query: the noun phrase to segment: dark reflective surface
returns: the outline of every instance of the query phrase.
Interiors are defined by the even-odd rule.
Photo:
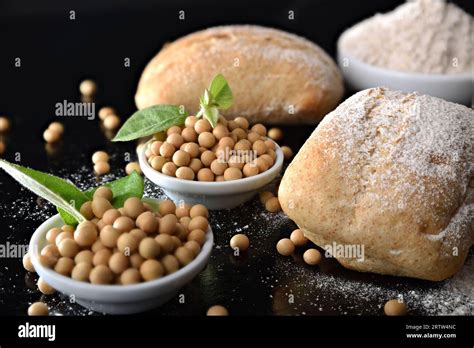
[[[182,290],[183,297],[177,297],[161,307],[146,314],[192,315],[203,314],[209,306],[217,303],[225,305],[234,314],[326,315],[331,314],[382,314],[383,303],[388,299],[402,294],[410,306],[410,312],[414,314],[434,314],[432,306],[422,303],[432,294],[445,302],[447,294],[442,284],[353,272],[342,268],[334,259],[324,259],[319,267],[305,266],[301,256],[304,249],[298,249],[292,257],[284,258],[276,253],[275,244],[280,238],[288,236],[296,226],[281,213],[272,214],[265,211],[258,199],[254,198],[251,202],[233,210],[212,212],[210,218],[215,237],[215,245],[209,265],[202,274]],[[11,141],[8,145],[7,159],[14,160],[15,153],[20,154],[22,159],[20,163],[51,172],[71,180],[83,189],[98,184],[97,179],[92,173],[90,155],[94,149],[105,148],[111,155],[112,173],[99,180],[106,181],[124,175],[124,157],[128,152],[134,156],[134,144],[110,144],[99,129],[98,121],[64,120],[67,130],[62,144],[55,155],[49,156],[39,135],[41,124],[30,123],[21,127],[16,120],[9,139],[19,139],[23,137],[25,128],[30,129],[30,137],[27,144]],[[0,176],[0,216],[1,226],[0,243],[25,244],[36,228],[49,216],[55,214],[54,208],[48,203],[24,189],[2,172]],[[25,315],[28,304],[41,298],[49,304],[56,315],[79,315],[92,314],[60,295],[44,296],[35,287],[37,276],[24,271],[19,258],[0,260],[0,313]],[[246,233],[252,242],[248,252],[237,257],[227,244],[235,233]],[[311,130],[285,128],[285,133],[295,135],[290,144],[296,146]],[[158,198],[164,197],[160,190],[147,180],[146,194]]]
[[[232,9],[217,9],[213,18],[206,17],[203,11],[193,7],[189,8],[187,22],[177,22],[173,14],[181,7],[177,5],[146,5],[129,8],[88,10],[79,8],[76,21],[68,21],[66,7],[38,15],[3,11],[1,57],[0,114],[8,115],[12,123],[12,130],[2,137],[7,149],[4,158],[67,178],[84,189],[124,175],[125,158],[129,154],[135,159],[135,143],[120,144],[110,143],[98,120],[88,120],[83,117],[60,117],[66,129],[62,142],[56,146],[44,145],[42,133],[49,122],[55,120],[55,104],[66,100],[72,102],[80,101],[77,85],[85,77],[92,77],[98,82],[100,90],[96,100],[96,108],[105,105],[115,106],[124,120],[134,109],[133,96],[137,81],[145,64],[164,42],[185,33],[213,24],[249,21],[281,27],[304,35],[320,43],[329,52],[334,52],[334,40],[344,27],[373,12],[393,7],[390,1],[382,7],[372,0],[366,8],[358,7],[342,15],[338,5],[331,1],[321,1],[318,6],[298,1],[293,4],[298,10],[298,21],[289,23],[284,15],[290,5],[270,6],[247,11],[245,6],[231,5]],[[319,267],[306,266],[302,260],[302,250],[298,250],[293,257],[283,258],[276,253],[275,244],[280,238],[289,236],[295,225],[281,214],[266,213],[258,200],[254,199],[243,206],[229,211],[212,212],[210,219],[216,242],[208,267],[191,283],[183,289],[184,304],[177,298],[145,315],[201,315],[213,304],[223,304],[232,314],[283,315],[382,314],[384,301],[402,294],[408,304],[411,314],[438,314],[462,306],[474,306],[472,298],[456,295],[450,296],[450,288],[446,282],[435,283],[353,272],[342,268],[334,259],[324,259]],[[21,187],[4,173],[0,172],[0,244],[27,244],[33,231],[48,217],[56,213],[53,207]],[[36,289],[37,276],[25,272],[19,258],[0,258],[0,314],[25,315],[29,303],[42,299],[49,304],[55,315],[79,315],[92,314],[58,295],[43,296]],[[111,156],[112,173],[98,180],[92,173],[91,154],[98,149],[105,149]],[[283,127],[285,134],[283,142],[297,151],[314,127]],[[251,247],[247,254],[235,258],[227,242],[236,233],[245,233],[250,237]],[[147,196],[162,197],[162,192],[147,181]],[[21,57],[21,68],[13,67],[15,57]],[[125,57],[131,58],[131,67],[123,67]],[[340,24],[334,20],[340,15]]]

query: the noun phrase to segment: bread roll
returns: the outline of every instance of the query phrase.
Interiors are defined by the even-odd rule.
[[[336,257],[343,266],[359,271],[411,277],[437,281],[448,278],[461,269],[474,239],[474,183],[473,178],[474,110],[430,96],[404,93],[381,88],[374,88],[359,92],[344,102],[334,111],[327,115],[303,146],[286,171],[279,189],[279,197],[283,211],[297,223],[307,237],[319,246],[336,252]],[[347,253],[338,253],[342,250],[339,246],[363,246],[364,256],[358,260]]]
[[[211,28],[188,35],[164,47],[149,63],[142,74],[135,97],[136,105],[140,109],[157,104],[167,104],[184,105],[187,111],[192,114],[198,111],[200,97],[217,73],[222,73],[229,83],[234,94],[234,107],[221,113],[227,117],[246,116],[252,122],[263,122],[267,124],[294,124],[301,123],[314,124],[337,105],[343,93],[343,84],[340,72],[334,62],[321,48],[304,38],[278,30],[250,25],[237,25]]]

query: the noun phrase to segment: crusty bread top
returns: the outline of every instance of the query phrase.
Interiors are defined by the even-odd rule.
[[[430,96],[394,91],[384,88],[372,88],[358,93],[347,100],[323,120],[314,135],[318,137],[320,142],[326,142],[328,154],[340,154],[340,164],[348,179],[352,175],[357,176],[361,189],[353,199],[357,200],[366,195],[389,211],[403,210],[409,207],[419,223],[424,225],[423,233],[431,240],[443,239],[447,233],[455,233],[468,232],[471,244],[474,237],[474,231],[466,231],[467,226],[471,226],[474,218],[474,180],[474,111],[467,107]]]
[[[321,48],[305,38],[281,30],[253,25],[228,25],[213,27],[187,35],[164,47],[160,54],[161,63],[157,66],[155,72],[166,69],[169,63],[176,59],[175,54],[181,48],[186,48],[196,53],[200,51],[211,56],[217,51],[231,50],[249,55],[256,54],[261,54],[269,60],[288,60],[297,65],[295,71],[302,64],[309,68],[314,75],[315,80],[307,80],[308,84],[326,87],[329,82],[321,77],[330,74],[336,79],[339,75],[339,71],[335,67],[333,60]],[[179,77],[186,81],[187,75],[185,70]],[[272,45],[262,49],[262,41]],[[255,76],[255,79],[266,78],[263,76]],[[217,64],[217,62],[207,61],[208,64]],[[189,57],[191,62],[198,57]],[[205,51],[208,47],[212,51]]]
[[[236,116],[241,115],[254,119],[266,120],[270,123],[281,121],[285,123],[295,123],[299,122],[314,123],[335,106],[342,95],[343,89],[341,74],[332,59],[314,43],[295,35],[274,29],[251,25],[231,25],[212,28],[190,34],[167,45],[152,59],[143,72],[136,95],[136,104],[140,109],[158,103],[175,103],[185,106],[192,114],[198,110],[198,98],[209,84],[215,74],[223,73],[234,92],[235,106],[223,114]],[[295,109],[289,112],[290,105]]]
[[[426,95],[393,91],[383,88],[373,88],[355,94],[326,116],[296,155],[284,175],[279,190],[279,198],[284,212],[302,228],[311,240],[322,247],[330,243],[365,245],[365,262],[349,259],[340,260],[345,266],[359,270],[437,280],[445,279],[459,270],[474,240],[474,131],[474,111],[464,106]]]

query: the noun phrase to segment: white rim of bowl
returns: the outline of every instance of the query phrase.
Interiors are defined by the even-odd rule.
[[[350,63],[350,61],[355,61],[355,63],[375,72],[383,74],[391,74],[400,78],[414,78],[422,80],[466,80],[470,80],[474,81],[474,74],[469,73],[445,74],[436,74],[409,72],[397,70],[389,69],[381,67],[364,62],[350,54],[348,54],[340,49],[340,45],[338,43],[337,56],[339,61],[344,58],[348,58]],[[347,69],[349,67],[341,67],[340,65],[341,70]]]
[[[125,290],[144,290],[158,286],[164,286],[169,285],[182,276],[191,270],[192,266],[204,260],[210,256],[214,241],[212,229],[209,224],[206,234],[206,240],[196,258],[192,260],[189,264],[179,269],[178,271],[155,280],[141,282],[141,283],[125,285],[118,284],[114,285],[105,285],[93,284],[86,282],[76,280],[70,277],[65,276],[55,271],[40,264],[38,260],[39,249],[38,247],[40,238],[44,239],[47,232],[46,225],[50,224],[53,219],[61,218],[58,213],[45,221],[39,226],[33,234],[30,240],[29,249],[30,256],[35,270],[41,269],[42,272],[55,277],[59,277],[59,280],[67,282],[72,286],[85,290],[103,293],[103,292],[110,293],[110,292],[119,293]],[[57,290],[61,292],[58,288]]]
[[[151,139],[145,143],[139,154],[139,162],[143,172],[148,177],[147,172],[153,171],[153,175],[159,178],[161,186],[166,189],[170,189],[173,185],[179,185],[179,192],[189,192],[190,194],[203,193],[210,195],[217,194],[225,194],[227,190],[232,192],[246,192],[241,190],[242,186],[252,183],[257,183],[260,179],[273,176],[274,178],[281,170],[284,159],[283,153],[280,147],[276,142],[269,138],[266,138],[275,144],[276,159],[273,165],[266,171],[250,177],[246,177],[235,180],[220,182],[208,182],[192,180],[185,180],[163,174],[150,166],[145,156],[146,146],[154,140]],[[228,189],[217,193],[206,191],[206,190],[211,188]],[[249,185],[249,191],[256,189]]]

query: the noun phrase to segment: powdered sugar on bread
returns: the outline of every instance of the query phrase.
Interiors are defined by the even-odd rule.
[[[200,95],[214,75],[221,72],[228,80],[234,94],[235,103],[233,107],[222,112],[224,116],[233,117],[237,115],[245,116],[253,123],[257,122],[287,124],[315,123],[336,106],[343,94],[343,83],[341,74],[333,60],[317,45],[301,37],[279,30],[251,25],[232,25],[215,27],[193,33],[183,37],[166,46],[146,67],[141,78],[136,95],[136,103],[139,108],[161,103],[182,105],[191,113],[197,112]]]
[[[274,61],[281,59],[285,60],[295,65],[294,69],[298,71],[309,68],[312,74],[315,78],[307,81],[308,84],[329,88],[331,87],[323,77],[330,76],[335,79],[339,79],[339,73],[333,64],[333,62],[325,52],[312,42],[296,35],[271,28],[252,25],[230,25],[210,28],[202,32],[203,35],[208,35],[215,38],[214,41],[220,41],[223,45],[214,45],[211,49],[211,54],[215,54],[218,51],[224,51],[228,50],[239,52],[244,56],[257,55],[261,55],[265,60]],[[261,36],[265,37],[267,42],[278,41],[279,45],[269,46],[264,49],[261,48]],[[243,41],[238,37],[244,33],[248,35],[254,35],[247,41]],[[279,79],[285,76],[255,76],[255,79],[270,78]],[[318,60],[313,57],[309,53],[317,54]],[[195,46],[200,43],[194,43]],[[223,36],[227,35],[224,40]]]
[[[461,194],[465,198],[459,206],[458,212],[446,229],[428,237],[434,240],[446,235],[447,230],[453,233],[460,230],[459,226],[473,220],[474,202],[465,203],[468,197],[469,184],[473,177],[474,169],[474,111],[464,106],[433,97],[414,93],[409,94],[384,88],[375,88],[360,92],[350,98],[324,119],[320,127],[335,127],[337,137],[326,141],[339,144],[342,164],[351,173],[350,169],[364,161],[360,180],[364,187],[382,184],[387,189],[394,190],[394,200],[386,196],[369,193],[372,198],[382,200],[386,209],[405,209],[405,204],[412,194],[421,194],[427,198],[426,202],[444,198],[443,194],[446,186],[457,185]],[[385,171],[379,170],[388,164],[390,168]],[[354,148],[357,148],[358,156],[354,156]],[[329,147],[333,152],[337,147]],[[433,211],[433,219],[438,216]],[[396,180],[397,186],[392,186]]]
[[[282,208],[317,245],[334,242],[366,245],[366,258],[364,264],[347,259],[339,260],[344,266],[360,270],[438,280],[453,274],[460,268],[473,240],[474,203],[472,181],[474,169],[474,113],[472,109],[429,96],[388,90],[384,88],[373,88],[355,94],[326,116],[299,152],[287,170],[280,186]]]

